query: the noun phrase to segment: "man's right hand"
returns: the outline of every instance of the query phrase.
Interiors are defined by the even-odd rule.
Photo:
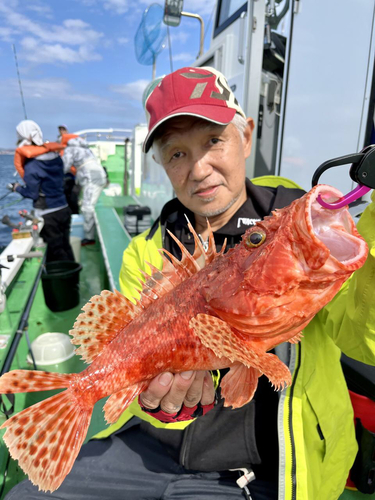
[[[168,372],[162,373],[151,381],[148,389],[139,395],[139,402],[143,410],[159,420],[163,422],[171,422],[187,420],[194,418],[200,414],[205,414],[214,406],[215,398],[215,391],[213,381],[210,372],[206,371],[189,371],[175,374]]]

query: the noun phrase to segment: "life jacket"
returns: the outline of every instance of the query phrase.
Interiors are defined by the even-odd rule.
[[[17,171],[22,179],[24,176],[24,166],[27,159],[33,158],[46,153],[51,152],[56,152],[61,151],[66,147],[63,144],[55,142],[49,142],[40,146],[32,145],[27,145],[17,148],[15,152],[14,160],[14,164]]]
[[[80,137],[76,134],[68,133],[70,134],[63,134],[61,137],[61,145],[62,143],[65,147],[66,146],[69,140],[75,138]]]

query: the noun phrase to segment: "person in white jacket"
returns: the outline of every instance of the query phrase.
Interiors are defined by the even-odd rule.
[[[84,219],[84,238],[82,241],[82,245],[90,244],[95,242],[95,231],[94,208],[102,190],[105,186],[107,181],[106,172],[89,147],[87,141],[81,137],[77,137],[69,140],[65,149],[63,157],[64,167],[64,171],[68,172],[73,165],[76,169],[76,183],[82,187],[82,202],[81,209]]]

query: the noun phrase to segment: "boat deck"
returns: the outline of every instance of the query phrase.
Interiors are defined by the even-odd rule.
[[[80,248],[80,261],[83,267],[79,277],[80,287],[80,300],[78,305],[72,309],[60,312],[53,312],[46,307],[41,279],[37,287],[28,319],[27,329],[22,333],[17,334],[19,324],[32,291],[34,283],[41,271],[43,258],[26,259],[13,283],[7,291],[8,297],[6,311],[0,315],[0,371],[19,369],[34,369],[33,365],[27,360],[29,348],[27,339],[31,343],[40,335],[47,332],[59,332],[68,334],[81,310],[91,297],[106,289],[110,290],[119,289],[118,279],[121,265],[123,251],[131,241],[131,237],[124,227],[120,217],[125,206],[136,201],[129,196],[109,197],[102,195],[97,205],[95,213],[98,237],[97,244]],[[17,483],[25,477],[24,473],[9,456],[8,451],[1,438],[6,430],[0,430],[0,500],[4,498],[5,494]],[[15,413],[57,392],[57,390],[15,395],[14,408]],[[106,427],[102,410],[105,400],[101,400],[95,407],[86,441]],[[69,372],[80,372],[86,367],[85,363],[77,356],[64,363],[50,366],[50,371]],[[12,343],[16,337],[19,342],[13,358],[12,352]],[[2,407],[0,411],[0,426],[6,419]],[[11,404],[4,396],[5,409],[10,409]],[[9,352],[12,356],[12,361],[9,366]]]

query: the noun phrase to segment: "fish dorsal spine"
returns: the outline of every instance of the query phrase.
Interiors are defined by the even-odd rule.
[[[125,327],[142,313],[147,308],[161,297],[167,294],[184,281],[198,272],[220,255],[225,252],[225,243],[220,252],[216,252],[215,242],[211,227],[207,221],[209,231],[208,248],[206,253],[197,234],[188,220],[188,227],[194,237],[195,248],[192,256],[181,242],[169,231],[169,234],[179,247],[182,253],[182,257],[180,261],[165,249],[158,249],[163,259],[162,271],[146,261],[151,270],[151,276],[142,270],[144,282],[140,280],[142,287],[139,300],[134,299],[135,303],[130,300],[116,290],[112,292],[107,290],[102,291],[100,295],[93,296],[83,308],[83,313],[79,314],[70,333],[73,338],[71,342],[75,345],[79,345],[76,351],[86,363],[91,363],[102,351]]]

